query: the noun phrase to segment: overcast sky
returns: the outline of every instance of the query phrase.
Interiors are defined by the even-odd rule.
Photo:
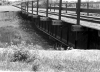
[[[10,1],[18,1],[16,0],[7,0]]]
[[[100,1],[100,0],[80,0],[83,1]],[[62,0],[65,1],[79,1],[77,0]]]
[[[76,0],[62,0],[65,1],[78,1]],[[91,1],[100,1],[98,0],[88,0]],[[11,1],[19,1],[17,0],[8,0]],[[83,1],[89,1],[87,0],[80,0]]]

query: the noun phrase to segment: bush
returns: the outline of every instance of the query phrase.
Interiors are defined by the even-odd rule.
[[[15,62],[16,61],[22,61],[22,62],[26,61],[29,57],[28,53],[26,52],[20,51],[16,51],[13,56],[13,59],[11,61]]]
[[[25,62],[29,63],[30,62],[35,60],[33,59],[36,59],[35,55],[36,57],[35,53],[34,56],[31,56],[30,51],[29,53],[30,50],[28,49],[32,48],[35,49],[35,45],[34,47],[33,44],[26,45],[26,42],[22,41],[24,42],[21,42],[21,44],[15,45],[14,46],[12,42],[11,44],[12,45],[8,47],[8,48],[13,50],[13,54],[10,60],[11,62],[22,61],[20,62]]]

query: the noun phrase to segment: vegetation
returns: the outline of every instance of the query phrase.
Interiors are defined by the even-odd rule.
[[[0,68],[1,70],[5,70],[22,71],[31,71],[35,72],[37,71],[42,72],[40,71],[47,72],[60,72],[64,71],[73,72],[100,72],[100,60],[99,62],[100,56],[100,51],[96,50],[85,51],[83,50],[75,50],[75,49],[67,51],[62,51],[46,50],[40,50],[39,51],[38,46],[31,44],[26,45],[26,42],[22,41],[24,42],[21,42],[21,44],[15,45],[14,46],[12,42],[10,47],[9,45],[7,48],[1,48],[0,51]]]

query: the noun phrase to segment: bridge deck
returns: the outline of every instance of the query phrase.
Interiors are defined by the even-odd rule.
[[[84,20],[80,20],[80,23],[82,26],[89,27],[89,28],[92,28],[97,30],[100,30],[100,23],[99,23],[100,18],[99,17],[96,17],[96,18],[98,18],[98,23],[95,22],[85,21]],[[63,16],[61,16],[61,20],[69,23],[76,24],[77,21],[76,19],[71,18],[72,16],[71,15],[67,15],[66,13],[64,13],[65,11],[62,11],[63,14],[62,14]],[[0,7],[0,11],[20,11],[20,9],[12,6],[2,6]],[[54,10],[51,10],[51,11],[49,10],[49,13],[53,12],[53,14],[48,14],[48,17],[50,17],[50,18],[58,19],[58,16],[57,15],[52,15],[59,12],[56,9],[54,13]],[[42,9],[40,8],[38,9],[39,10],[39,13],[38,14],[42,16],[46,16],[45,10],[46,11],[46,9]],[[34,14],[37,14],[37,11],[36,11],[37,9],[36,8],[33,8],[34,11],[33,12]],[[32,11],[31,11],[32,9],[29,9],[29,11],[27,12],[32,13]],[[75,15],[75,12],[73,12],[71,14],[73,13],[73,15]],[[69,17],[64,17],[64,16],[69,16]],[[89,16],[89,17],[92,17],[92,16]],[[91,18],[93,20],[93,18]],[[87,19],[88,20],[88,18]],[[43,12],[44,12],[44,13]],[[84,15],[83,15],[84,16]],[[95,18],[95,17],[94,17]],[[96,20],[96,19],[95,20]]]
[[[98,23],[94,22],[87,21],[81,20],[80,19],[80,24],[83,26],[91,28],[98,30],[100,30],[100,26],[99,19],[98,19]],[[76,24],[77,20],[72,18],[69,18],[72,16],[68,17],[61,16],[61,20],[69,23]],[[45,15],[47,14],[42,12],[47,10],[45,9],[43,9],[39,8],[39,13],[38,14],[42,16],[47,16]],[[48,14],[48,17],[56,19],[58,19],[58,16],[56,15]],[[32,9],[34,10],[33,13],[36,14],[37,14],[36,9],[37,8]],[[31,9],[30,8],[28,12],[31,13],[32,13]],[[48,11],[50,12],[54,12],[54,10],[50,10],[52,11]],[[57,13],[57,10],[55,10],[55,13]],[[61,14],[64,15],[66,16],[66,14]],[[87,20],[89,20],[88,17]],[[92,18],[91,18],[92,20],[94,19]],[[98,18],[100,17],[96,17]],[[96,20],[96,19],[95,18],[95,20]]]

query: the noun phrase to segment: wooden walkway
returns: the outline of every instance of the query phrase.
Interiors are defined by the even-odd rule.
[[[99,30],[100,30],[100,23],[92,22],[88,21],[80,20],[80,25],[94,29]],[[68,17],[67,16],[66,18],[67,14],[63,14],[61,14],[66,16],[64,17],[65,16],[61,16],[61,20],[67,22],[67,23],[76,24],[77,20],[69,17],[71,17],[72,16]],[[43,9],[39,8],[39,10],[38,15],[42,16],[46,16],[46,11],[45,13],[46,9]],[[48,17],[55,19],[58,19],[58,16],[57,15],[49,14],[48,13]],[[36,8],[32,9],[34,10],[33,13],[36,14],[37,14]],[[31,9],[30,8],[28,12],[31,13],[32,13]],[[52,12],[54,12],[54,10],[50,10],[52,11],[49,11],[49,13]],[[58,13],[57,9],[55,12],[56,13]],[[94,19],[92,18],[91,18],[92,20]],[[92,17],[91,15],[90,17]],[[42,11],[42,12],[41,13],[41,11]],[[64,12],[64,11],[63,10],[63,12]],[[87,19],[88,19],[88,18],[87,17]],[[99,19],[99,18],[98,17],[98,19]],[[96,22],[96,19],[95,20]]]
[[[98,30],[100,30],[100,21],[97,22],[99,23],[93,22],[88,21],[80,20],[80,25],[90,28]],[[63,15],[62,17],[61,15],[61,20],[67,22],[67,23],[76,24],[77,20],[72,18],[71,19],[71,15],[70,17],[66,17],[66,16],[70,16],[68,14],[64,13],[66,11],[62,11],[62,15]],[[38,14],[41,16],[46,16],[46,9],[38,8],[39,11]],[[55,19],[58,19],[59,16],[51,14],[48,14],[48,17]],[[55,10],[55,12],[54,11],[54,9],[51,9],[51,12],[49,9],[48,13],[53,13],[58,13],[58,10]],[[37,14],[37,9],[37,8],[33,8],[33,14]],[[28,11],[30,13],[32,13],[32,8],[29,8]],[[93,16],[88,16],[92,19],[90,20],[93,20],[93,18]],[[95,17],[94,18],[98,18],[97,19],[100,20],[100,17]],[[75,14],[75,12],[71,12],[72,15],[72,13]],[[96,21],[96,19],[94,20]],[[20,6],[20,8],[21,8],[21,7]],[[69,11],[69,13],[70,13],[70,12]],[[64,16],[65,15],[65,18]],[[83,14],[83,16],[84,16],[84,15]],[[87,17],[87,19],[88,19],[88,18]]]

